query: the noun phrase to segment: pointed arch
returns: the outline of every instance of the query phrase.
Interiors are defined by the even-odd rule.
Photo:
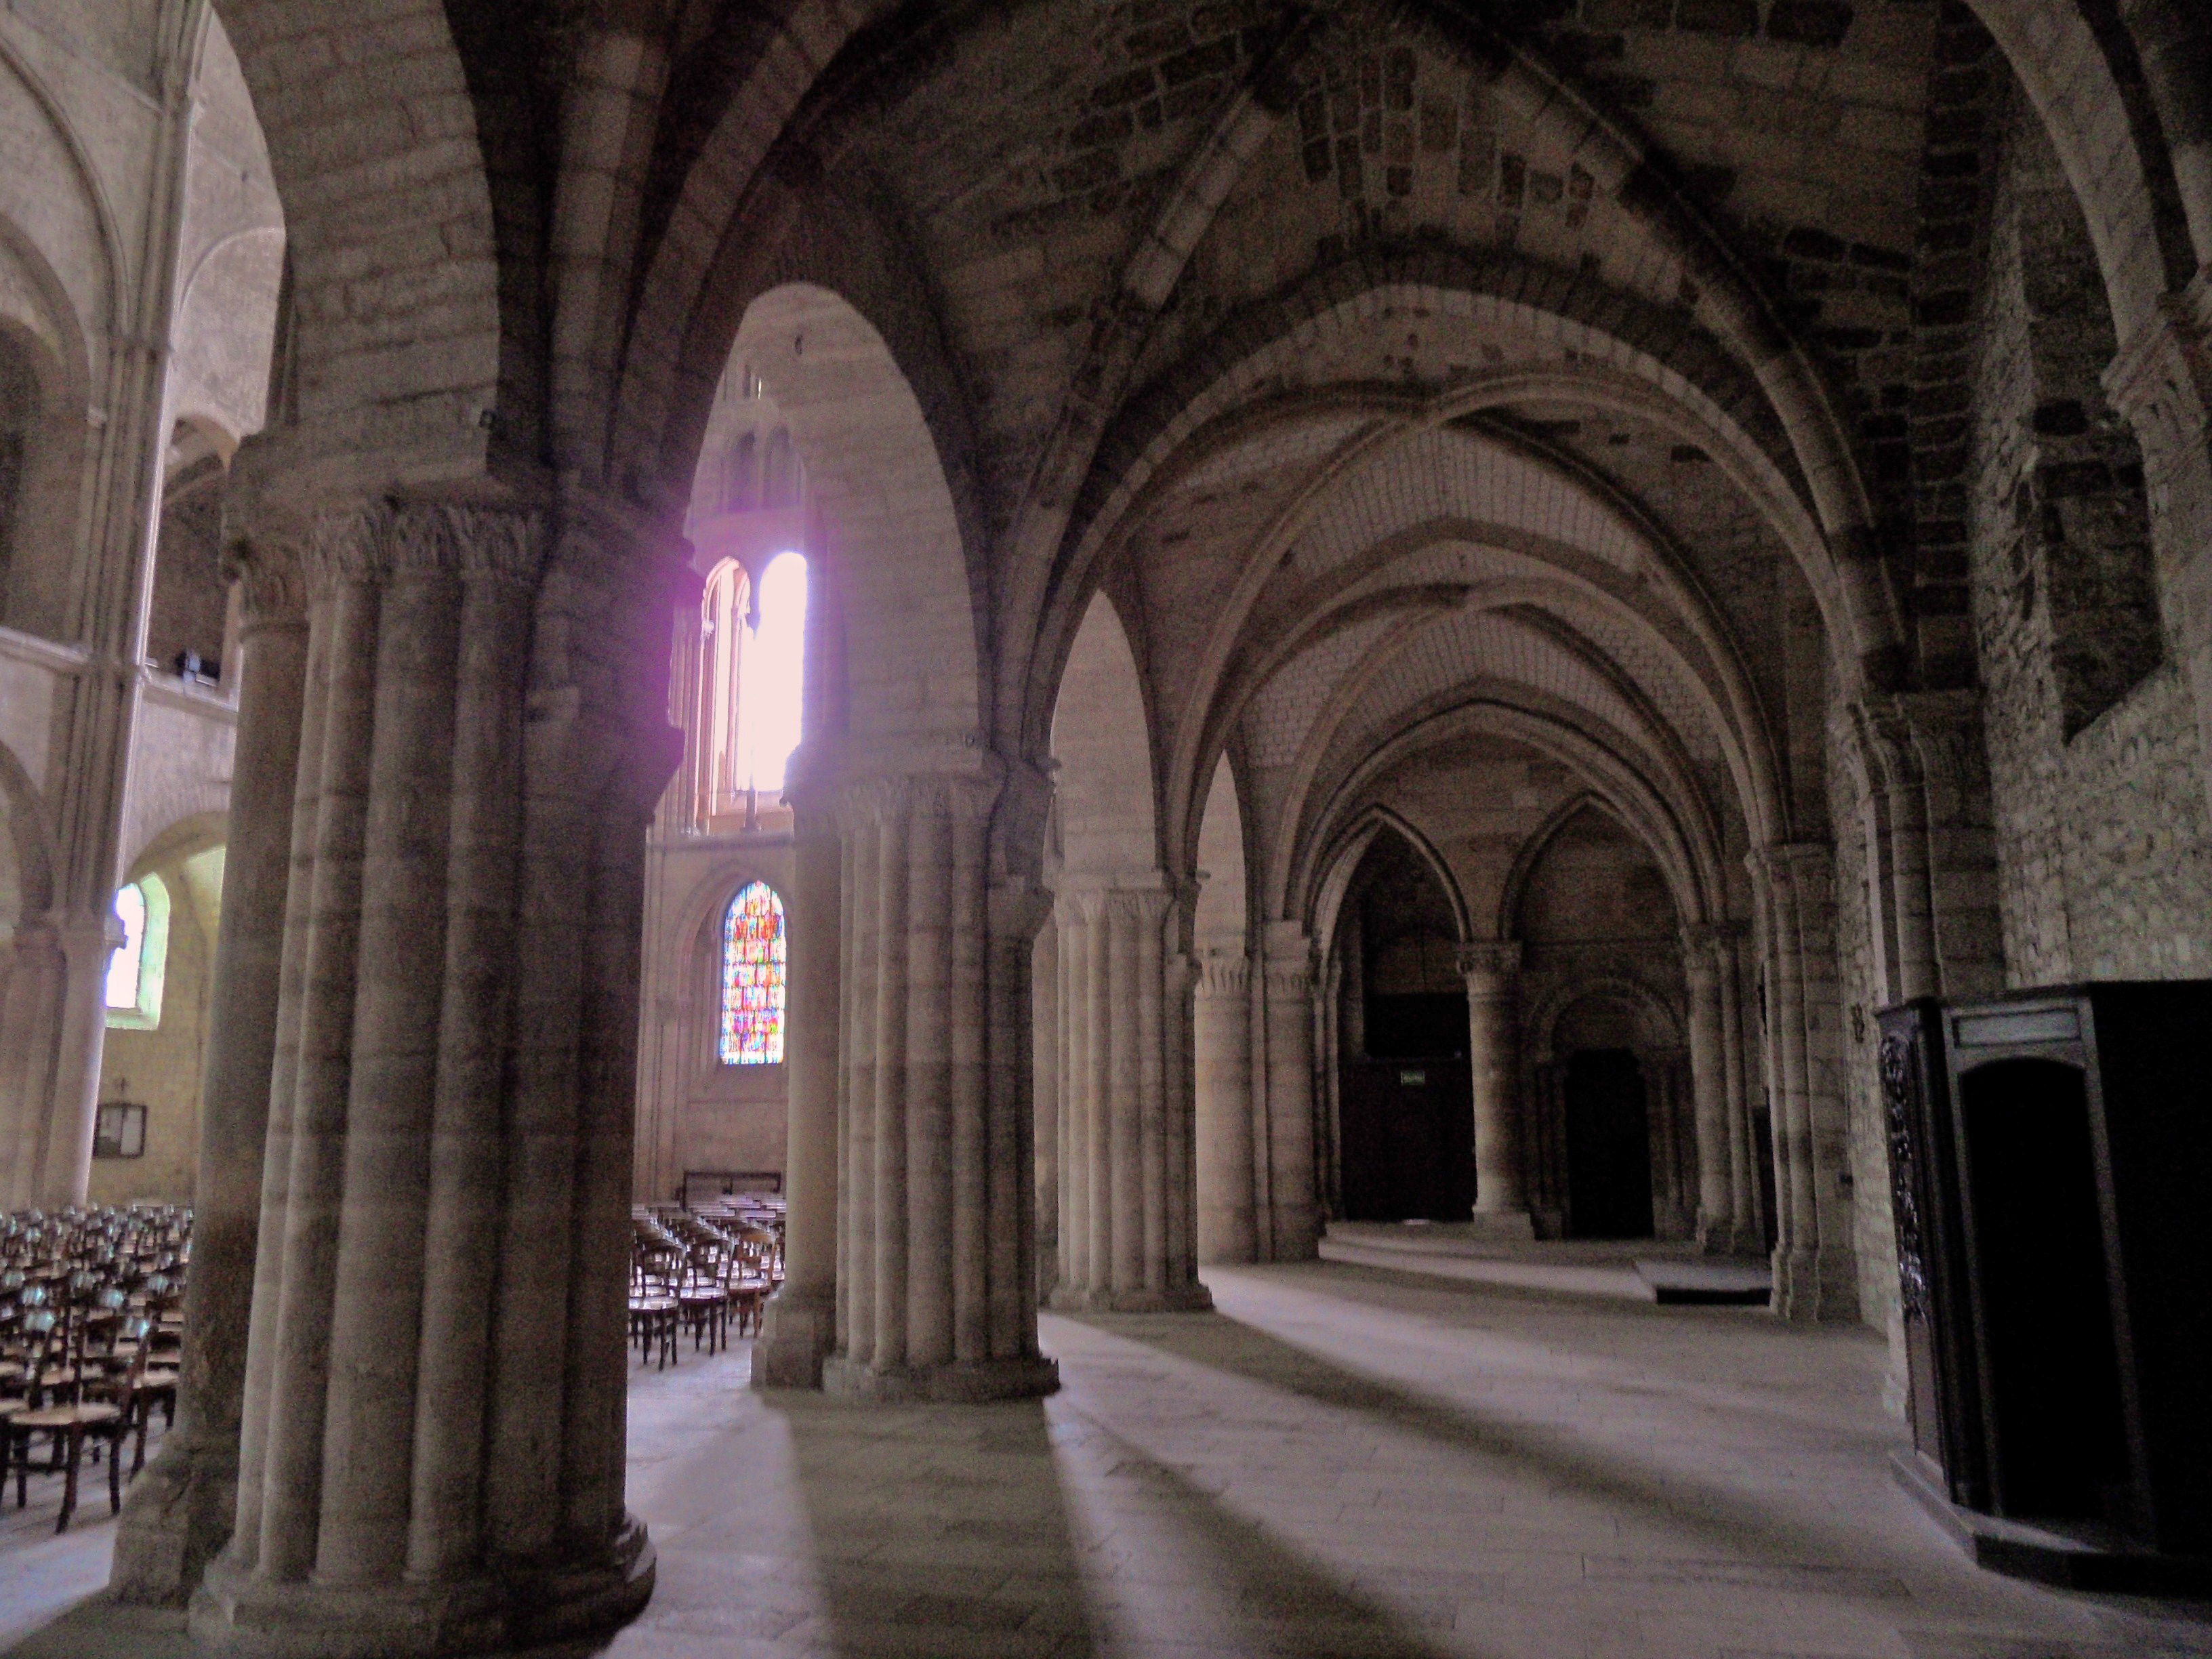
[[[1073,884],[1103,880],[1160,870],[1155,775],[1147,700],[1127,632],[1107,594],[1094,595],[1073,646],[1061,681],[1052,731],[1063,878]]]
[[[843,684],[821,702],[838,710],[854,760],[890,770],[910,769],[920,750],[972,749],[979,720],[978,636],[963,531],[934,436],[911,384],[878,330],[840,294],[809,282],[788,282],[760,295],[746,310],[731,352],[753,366],[786,420],[783,435],[796,466],[803,466],[822,526],[842,640]]]
[[[1560,801],[1518,848],[1501,890],[1494,937],[1513,938],[1527,884],[1550,846],[1570,823],[1586,810],[1600,812],[1634,836],[1638,834],[1596,793],[1584,787]]]
[[[1325,940],[1334,939],[1336,921],[1354,872],[1379,833],[1395,833],[1409,848],[1443,895],[1452,918],[1457,943],[1467,944],[1475,940],[1472,914],[1459,881],[1438,848],[1415,824],[1386,804],[1370,803],[1358,814],[1317,862],[1323,874],[1314,889],[1307,921],[1311,938]]]

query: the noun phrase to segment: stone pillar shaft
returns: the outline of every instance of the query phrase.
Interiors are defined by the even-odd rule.
[[[286,889],[307,650],[304,593],[295,549],[250,544],[233,556],[243,593],[240,639],[244,661],[227,838],[227,889],[210,1002],[196,1185],[193,1269],[187,1285],[178,1404],[179,1427],[132,1493],[118,1530],[112,1589],[125,1601],[181,1603],[230,1534],[235,1514],[239,1444],[283,953]]]
[[[1698,1173],[1697,1236],[1707,1249],[1723,1252],[1734,1249],[1734,1222],[1721,1007],[1721,977],[1717,957],[1718,944],[1705,929],[1686,933],[1682,945],[1688,995],[1688,1040]]]
[[[194,1602],[194,1632],[236,1651],[402,1656],[524,1645],[542,1633],[627,1616],[651,1589],[651,1557],[621,1507],[623,1341],[643,823],[664,777],[651,776],[653,736],[555,694],[525,739],[526,672],[558,685],[574,673],[538,606],[541,516],[520,509],[399,500],[319,520],[308,550],[312,600],[281,959],[234,1534]],[[641,586],[609,526],[582,525],[564,538],[560,601],[616,623],[603,636],[624,653],[639,643],[621,630]]]
[[[1048,1297],[1059,1274],[1061,1191],[1060,1115],[1062,1094],[1060,1080],[1062,1014],[1058,925],[1049,922],[1036,933],[1032,957],[1032,1092],[1035,1145],[1035,1250],[1039,1267],[1036,1292],[1040,1304]]]
[[[1240,956],[1206,957],[1200,963],[1194,1011],[1194,1135],[1198,1260],[1205,1262],[1247,1263],[1255,1261],[1250,984],[1249,958]]]
[[[1764,1249],[1759,1212],[1759,1188],[1755,1137],[1751,1121],[1745,1079],[1748,1058],[1743,1027],[1743,987],[1737,930],[1730,930],[1716,941],[1715,955],[1722,1018],[1724,1097],[1727,1116],[1731,1214],[1734,1218],[1736,1250],[1753,1254]]]
[[[1520,968],[1521,945],[1506,941],[1463,946],[1461,964],[1467,985],[1476,1190],[1474,1215],[1479,1218],[1496,1218],[1516,1237],[1533,1237],[1533,1223],[1528,1217],[1518,1096],[1519,1054],[1516,982]]]
[[[839,939],[842,860],[833,818],[802,798],[796,810],[793,889],[787,912],[789,950],[787,1056],[789,1095],[784,1283],[767,1310],[754,1355],[753,1382],[756,1387],[819,1387],[823,1361],[835,1343],[838,1230],[837,1062],[841,953]]]
[[[1826,847],[1802,843],[1770,848],[1757,860],[1769,964],[1769,1037],[1774,1047],[1776,1175],[1778,1238],[1774,1255],[1777,1311],[1799,1322],[1856,1314],[1854,1273],[1837,1216],[1824,1222],[1821,1207],[1820,1144],[1815,1115],[1814,1036],[1817,991],[1832,1019],[1832,983],[1818,970],[1818,953],[1832,950],[1820,918],[1829,877]]]
[[[1190,1176],[1187,975],[1166,951],[1165,930],[1173,924],[1174,898],[1163,886],[1069,890],[1060,896],[1058,957],[1066,981],[1066,1054],[1060,1091],[1066,1124],[1062,1188],[1075,1200],[1067,1206],[1055,1307],[1130,1311],[1206,1307],[1211,1299],[1196,1280]]]
[[[1312,966],[1310,941],[1297,923],[1268,923],[1266,947],[1265,1000],[1267,1132],[1264,1148],[1268,1176],[1267,1260],[1281,1261],[1312,1259],[1320,1237],[1314,1126]]]
[[[839,1350],[824,1363],[825,1388],[872,1398],[986,1398],[1043,1392],[1057,1375],[1036,1353],[1024,1241],[1026,1135],[1017,1118],[1027,1109],[1018,1076],[1019,1019],[1026,1017],[1026,972],[1009,945],[992,949],[983,866],[995,784],[984,775],[962,774],[886,779],[848,787],[843,795],[846,1048],[839,1106],[845,1161],[840,1208]],[[993,994],[992,975],[1015,981]],[[994,1330],[994,1309],[1014,1328]]]

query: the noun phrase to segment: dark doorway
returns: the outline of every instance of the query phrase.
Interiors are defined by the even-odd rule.
[[[2045,1060],[2013,1060],[1978,1067],[1961,1079],[1960,1103],[1979,1340],[1984,1350],[1984,1409],[1992,1435],[1994,1509],[2006,1516],[2089,1518],[2105,1513],[2106,1491],[2128,1480],[2124,1418],[2083,1074],[2075,1067]]]
[[[1567,1206],[1571,1236],[1587,1238],[1641,1238],[1653,1236],[1654,1219],[1645,1084],[1638,1060],[1630,1049],[1577,1050],[1567,1062],[1565,1094],[1568,1176]]]
[[[1465,1060],[1455,1057],[1347,1061],[1341,1072],[1340,1109],[1342,1202],[1346,1219],[1366,1221],[1466,1221],[1472,1211],[1474,1194],[1470,1073]]]

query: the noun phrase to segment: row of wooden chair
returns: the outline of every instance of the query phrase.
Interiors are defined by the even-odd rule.
[[[24,1508],[41,1437],[46,1444],[43,1473],[62,1475],[64,1485],[57,1531],[66,1529],[76,1504],[84,1462],[106,1458],[111,1510],[120,1510],[124,1446],[135,1441],[131,1474],[143,1467],[153,1410],[158,1406],[173,1425],[181,1341],[183,1278],[190,1254],[190,1212],[162,1206],[120,1211],[31,1212],[0,1218],[0,1489],[13,1470],[19,1507]]]
[[[762,1229],[724,1227],[684,1212],[640,1211],[634,1214],[629,1320],[630,1339],[639,1346],[640,1360],[662,1369],[677,1362],[679,1336],[690,1334],[695,1352],[717,1352],[727,1345],[732,1322],[739,1337],[758,1329],[765,1302],[781,1279],[781,1238]]]

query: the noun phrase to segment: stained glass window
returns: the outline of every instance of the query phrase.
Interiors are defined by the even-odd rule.
[[[779,898],[764,883],[754,882],[739,890],[729,904],[724,921],[720,1059],[727,1065],[777,1064],[783,1060],[786,994],[786,945],[784,908]]]

